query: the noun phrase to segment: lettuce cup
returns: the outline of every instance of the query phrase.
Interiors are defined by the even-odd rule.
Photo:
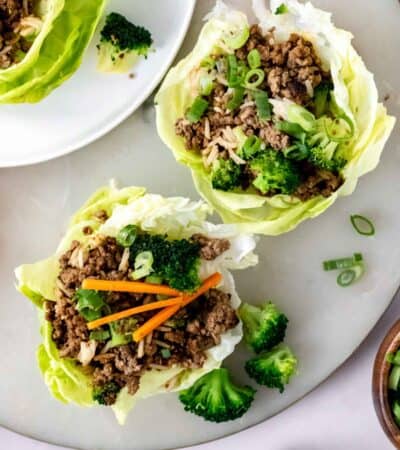
[[[132,187],[120,189],[110,185],[97,191],[73,217],[66,233],[54,255],[43,261],[18,267],[16,273],[18,289],[38,307],[43,342],[37,350],[38,365],[51,394],[63,403],[72,402],[85,407],[100,405],[111,406],[120,424],[125,422],[128,413],[138,400],[161,393],[187,389],[202,376],[218,368],[242,337],[242,326],[236,312],[240,302],[230,270],[243,269],[257,264],[258,260],[254,253],[255,241],[252,236],[239,233],[235,225],[215,225],[206,221],[210,209],[203,201],[194,202],[182,197],[167,198],[147,193],[144,188]]]
[[[72,75],[80,65],[84,53],[92,37],[103,12],[106,0],[87,0],[83,2],[79,0],[13,0],[0,3],[0,13],[2,20],[2,27],[0,35],[0,103],[32,103],[40,101]]]
[[[330,14],[295,0],[271,0],[271,11],[266,8],[263,0],[255,0],[252,5],[259,23],[250,25],[245,14],[230,9],[220,0],[208,17],[193,51],[168,73],[156,97],[157,125],[159,136],[172,151],[176,159],[190,168],[196,188],[205,200],[215,208],[225,222],[234,223],[247,232],[276,235],[292,230],[302,221],[320,215],[341,196],[349,195],[354,191],[359,177],[374,169],[378,164],[382,150],[392,130],[395,120],[378,101],[378,93],[373,77],[353,47],[351,34],[334,26]]]

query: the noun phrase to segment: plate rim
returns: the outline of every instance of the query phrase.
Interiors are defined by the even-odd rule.
[[[0,168],[7,168],[20,167],[37,164],[49,161],[82,149],[106,135],[123,122],[137,110],[150,96],[157,87],[174,61],[182,45],[193,17],[194,11],[196,4],[196,0],[185,0],[184,4],[187,8],[181,28],[175,43],[172,47],[172,51],[170,55],[161,66],[161,69],[149,84],[147,89],[143,91],[143,95],[133,102],[131,106],[125,109],[111,120],[107,124],[95,131],[90,133],[84,138],[73,144],[62,147],[55,151],[47,151],[46,153],[30,157],[26,157],[21,160],[12,159],[4,162],[0,160]]]

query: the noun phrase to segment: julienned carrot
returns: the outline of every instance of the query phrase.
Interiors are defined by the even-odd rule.
[[[169,307],[173,307],[174,305],[181,304],[183,300],[182,296],[174,298],[168,300],[158,301],[135,307],[116,313],[109,315],[93,321],[87,323],[88,330],[91,330],[114,321],[129,317],[133,315],[153,310],[158,309]]]
[[[167,286],[135,281],[121,281],[101,280],[88,278],[83,281],[82,286],[83,289],[88,289],[100,291],[128,292],[133,293],[154,294],[176,296],[184,295],[181,292]]]
[[[133,340],[138,343],[141,340],[161,325],[171,317],[181,308],[185,306],[206,292],[213,287],[219,284],[222,278],[221,274],[217,272],[206,279],[198,290],[193,294],[188,296],[184,296],[181,302],[173,306],[168,307],[159,312],[146,322],[133,333]]]

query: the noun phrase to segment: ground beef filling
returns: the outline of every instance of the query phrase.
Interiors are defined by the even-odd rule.
[[[34,15],[34,7],[37,2],[32,0],[0,0],[0,69],[5,69],[20,61],[22,55],[26,53],[32,45],[32,41],[29,37],[31,30],[40,28],[41,24],[41,20]]]
[[[197,123],[191,123],[184,117],[178,119],[175,124],[175,133],[184,138],[187,151],[199,152],[202,156],[204,165],[209,168],[215,159],[234,159],[233,151],[228,149],[235,140],[232,136],[232,130],[239,126],[247,136],[256,135],[269,147],[278,151],[288,148],[292,143],[291,137],[277,129],[272,121],[260,121],[254,100],[248,94],[244,99],[242,105],[236,111],[229,111],[226,106],[231,97],[231,89],[217,81],[214,90],[207,98],[209,105],[208,111]],[[250,50],[257,49],[261,57],[261,67],[265,73],[265,78],[260,88],[268,92],[271,98],[288,99],[302,106],[307,106],[313,97],[315,88],[325,81],[330,81],[330,74],[325,72],[311,42],[294,33],[285,42],[277,42],[273,30],[264,34],[258,25],[253,25],[250,30],[250,36],[245,46],[235,51],[236,59],[246,61]],[[319,195],[327,197],[340,187],[343,181],[339,174],[314,168],[302,174],[302,183],[293,194],[304,201]],[[246,189],[251,183],[251,177],[244,181],[242,188]]]
[[[230,295],[216,289],[210,289],[207,293],[183,309],[139,343],[131,343],[108,349],[104,343],[97,342],[94,356],[86,368],[92,375],[94,387],[101,387],[110,382],[117,384],[120,388],[127,387],[129,394],[134,394],[140,386],[140,378],[147,369],[162,370],[172,367],[199,368],[205,363],[207,350],[220,343],[222,334],[237,325],[238,319],[235,311],[230,304]],[[85,321],[76,309],[73,297],[76,290],[80,288],[83,279],[88,277],[117,280],[128,280],[128,267],[122,267],[124,250],[112,237],[92,236],[88,251],[77,241],[72,242],[70,249],[60,258],[60,273],[57,283],[57,302],[45,301],[45,318],[52,323],[52,337],[62,357],[79,359],[81,348],[90,341],[89,332]],[[106,299],[111,311],[115,312],[149,302],[156,301],[156,296],[124,293],[108,293]],[[229,241],[222,239],[213,239],[197,233],[191,238],[200,244],[200,257],[207,260],[213,260],[229,249]],[[116,399],[116,392],[110,392],[105,399],[106,404],[113,404]],[[139,325],[152,316],[151,312],[136,316]]]

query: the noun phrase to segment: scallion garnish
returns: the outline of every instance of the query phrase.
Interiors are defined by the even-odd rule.
[[[138,233],[138,227],[135,225],[127,225],[120,230],[117,235],[116,240],[118,244],[124,247],[130,247],[134,242]]]
[[[232,98],[228,101],[227,106],[227,108],[231,111],[233,111],[237,109],[241,104],[243,100],[245,92],[245,89],[241,87],[237,87],[233,89],[233,93]]]
[[[201,94],[206,96],[210,95],[214,88],[214,85],[213,80],[210,75],[205,75],[201,77],[199,81]]]
[[[240,48],[245,45],[249,37],[250,33],[249,27],[244,27],[246,28],[241,28],[234,31],[236,32],[232,32],[225,36],[224,39],[225,44],[229,46],[230,48],[235,50]]]
[[[253,92],[253,97],[255,101],[259,118],[262,120],[267,120],[271,118],[272,110],[272,106],[269,101],[269,98],[267,92],[259,90]]]
[[[260,52],[256,49],[254,49],[250,51],[247,57],[248,62],[251,69],[256,69],[260,67],[261,63],[261,57]]]
[[[329,83],[322,83],[314,89],[314,113],[317,118],[321,117],[326,111],[328,106],[328,102],[330,90],[332,89],[332,85]]]
[[[192,123],[198,122],[204,114],[209,106],[209,102],[201,97],[201,96],[196,97],[196,98],[186,114],[186,118]]]
[[[375,233],[375,228],[373,223],[369,219],[364,216],[360,215],[351,215],[350,218],[351,223],[356,231],[360,234],[366,236],[373,236]]]
[[[241,149],[240,148],[239,156],[244,159],[246,160],[250,159],[260,150],[262,143],[261,139],[254,135],[250,135],[252,136],[247,137]]]
[[[170,350],[166,348],[162,348],[160,352],[161,352],[162,357],[165,359],[167,359],[171,357],[171,352]]]
[[[362,263],[363,259],[363,258],[361,253],[356,253],[351,257],[341,258],[332,260],[328,260],[323,262],[323,267],[325,271],[338,270],[347,269],[352,268],[358,264]]]
[[[345,270],[340,273],[337,278],[337,282],[339,286],[344,287],[350,286],[352,284],[360,278],[364,272],[364,266],[362,263],[358,263],[360,264],[355,265],[351,268]]]
[[[210,56],[208,56],[201,61],[200,66],[206,68],[210,70],[214,69],[216,62],[216,60]]]
[[[310,153],[310,149],[304,144],[300,142],[296,142],[295,144],[291,146],[284,149],[283,148],[283,153],[286,158],[298,161],[302,160],[307,159]]]
[[[264,80],[265,76],[265,72],[261,69],[257,68],[259,69],[253,69],[249,70],[245,76],[244,81],[244,86],[248,89],[255,89],[261,85]]]
[[[284,120],[276,123],[275,126],[277,129],[297,139],[302,143],[304,143],[306,138],[306,134],[302,127],[299,124],[290,122]]]
[[[239,76],[238,63],[237,59],[235,55],[227,55],[227,78],[228,86],[231,87],[236,87],[240,85],[241,81],[241,77]]]
[[[103,295],[97,291],[85,289],[78,289],[75,294],[74,300],[76,300],[76,308],[79,312],[81,316],[85,318],[88,321],[92,321],[97,319],[102,316],[102,310],[106,305]]]

